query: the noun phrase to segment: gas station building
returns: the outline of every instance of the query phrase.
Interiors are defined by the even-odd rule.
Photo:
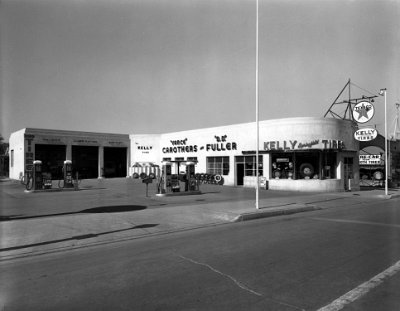
[[[26,128],[11,134],[9,142],[10,144],[10,178],[14,179],[18,179],[28,171],[32,170],[33,160],[40,160],[42,163],[42,172],[51,173],[52,179],[62,179],[62,168],[65,160],[72,160],[74,172],[79,172],[79,178],[118,177],[126,177],[130,158],[129,152],[130,148],[129,135],[96,133],[73,131],[55,130],[31,128]]]
[[[258,174],[268,185],[268,189],[303,191],[342,191],[346,189],[357,189],[359,184],[358,161],[359,142],[354,139],[353,134],[356,129],[356,125],[353,121],[328,118],[290,118],[286,119],[259,121],[259,161]],[[227,126],[154,135],[130,135],[131,147],[131,159],[137,165],[144,167],[152,165],[160,165],[166,161],[193,161],[197,163],[195,169],[197,173],[203,173],[221,175],[224,181],[224,185],[236,186],[255,187],[257,170],[256,165],[256,124],[252,122]],[[185,171],[184,164],[178,171]]]
[[[17,179],[30,168],[34,160],[42,160],[43,170],[51,173],[53,179],[60,178],[63,161],[71,159],[74,170],[79,172],[80,178],[123,177],[130,177],[135,173],[154,173],[158,176],[165,162],[170,161],[178,173],[186,171],[185,162],[195,163],[195,172],[222,176],[224,185],[235,186],[255,187],[257,171],[264,186],[270,189],[302,191],[341,191],[359,188],[359,142],[355,140],[353,135],[358,127],[354,121],[331,118],[319,118],[306,117],[259,121],[259,167],[256,168],[256,122],[161,134],[110,134],[25,128],[10,135],[10,178]]]

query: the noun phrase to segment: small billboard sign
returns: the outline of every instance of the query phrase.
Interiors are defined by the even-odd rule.
[[[365,154],[363,155],[359,155],[359,165],[381,165],[382,163],[382,158],[380,154]]]
[[[357,130],[354,134],[354,138],[359,141],[370,141],[374,140],[377,136],[377,130],[372,128],[364,128]]]

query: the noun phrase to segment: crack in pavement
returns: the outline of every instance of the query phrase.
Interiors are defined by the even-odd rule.
[[[199,262],[181,255],[179,255],[179,257],[187,261],[191,262],[195,264],[204,266],[217,273],[232,280],[236,285],[242,289],[247,291],[258,296],[262,296],[263,295],[250,289],[241,283],[231,276],[221,272],[215,269],[209,265],[204,263]]]
[[[212,271],[225,277],[228,278],[235,283],[238,287],[255,295],[271,301],[297,310],[305,311],[305,309],[297,307],[293,305],[267,297],[264,296],[264,295],[253,290],[244,285],[237,280],[231,276],[220,271],[205,263],[199,262],[190,258],[184,256],[179,254],[177,254],[177,256],[185,260],[195,264],[198,265],[204,266],[211,270]]]

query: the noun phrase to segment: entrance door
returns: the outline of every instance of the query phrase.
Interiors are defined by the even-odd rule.
[[[104,177],[108,178],[113,177],[127,177],[127,148],[113,147],[104,147]]]
[[[81,179],[85,179],[96,178],[98,177],[98,146],[72,146],[72,161],[74,177],[76,172],[78,172]]]
[[[237,180],[236,183],[238,186],[242,186],[244,183],[244,175],[245,167],[244,163],[237,163],[236,166],[236,176]]]
[[[35,144],[35,160],[39,160],[42,161],[42,172],[46,173],[50,173],[52,179],[62,179],[63,177],[62,169],[64,160],[66,159],[66,145],[53,145]]]
[[[344,160],[344,182],[345,190],[351,190],[350,180],[353,179],[353,158],[351,157],[345,157]]]

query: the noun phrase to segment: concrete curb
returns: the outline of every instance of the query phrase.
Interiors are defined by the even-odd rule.
[[[232,222],[238,222],[252,220],[256,219],[272,217],[276,216],[287,215],[304,212],[311,211],[320,210],[321,208],[313,205],[305,204],[292,204],[294,205],[289,205],[284,208],[280,207],[274,208],[269,208],[268,210],[249,213],[245,213],[238,216]]]
[[[377,195],[378,198],[385,199],[390,199],[400,197],[400,194],[389,194],[387,195],[383,194],[381,195]]]

